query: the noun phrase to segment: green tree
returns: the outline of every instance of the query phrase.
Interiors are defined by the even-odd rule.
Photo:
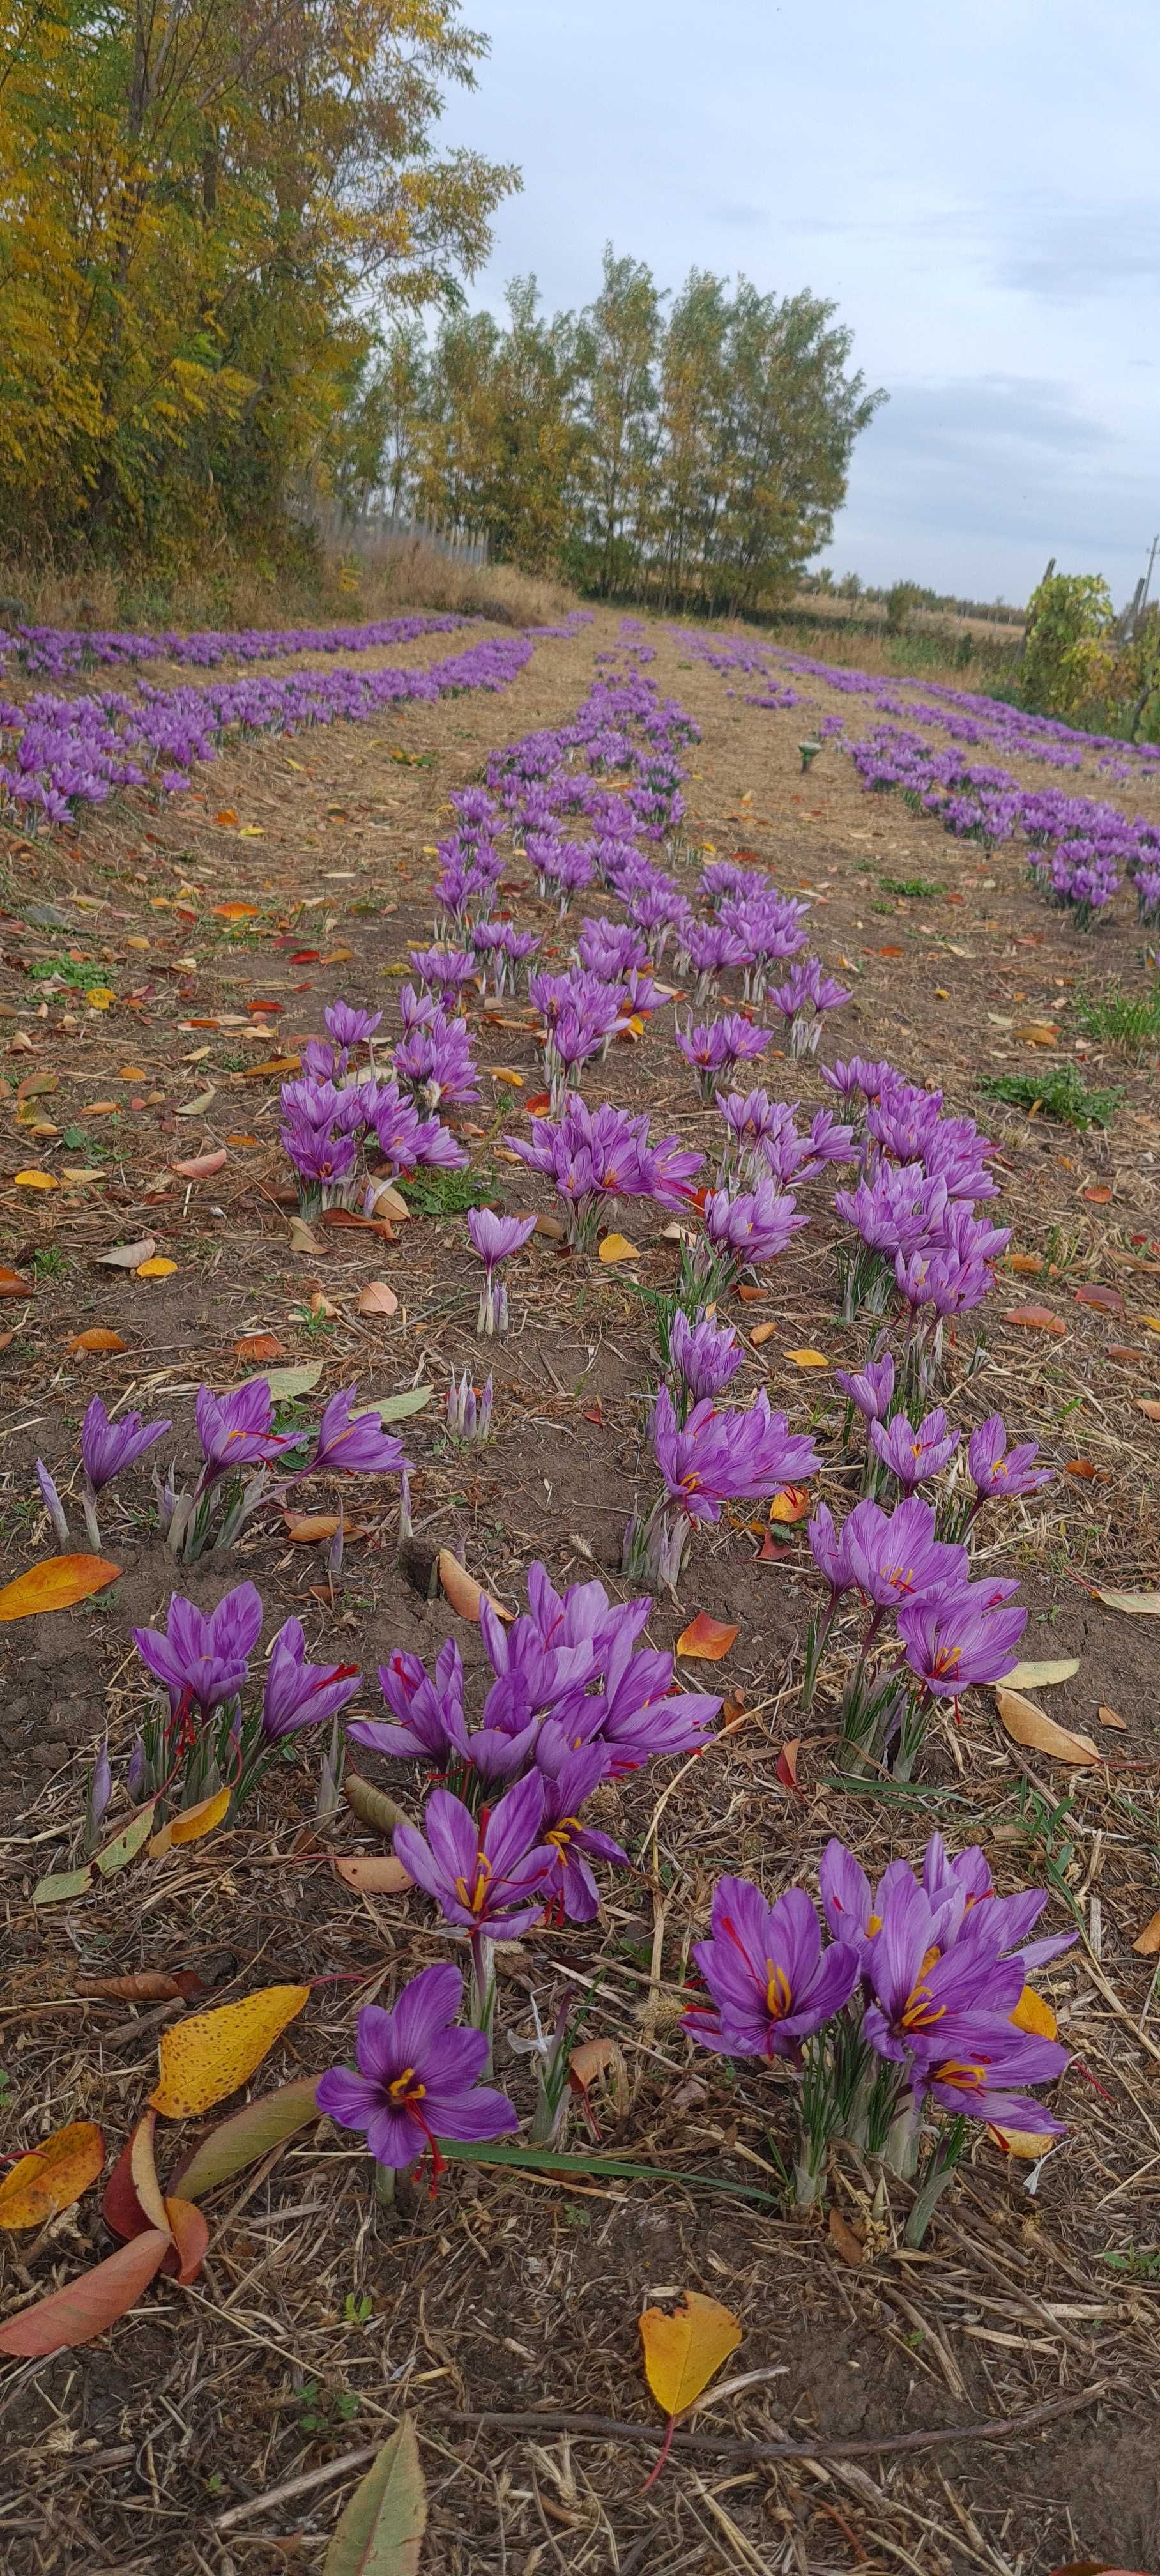
[[[1020,695],[1023,703],[1041,713],[1071,722],[1088,703],[1105,697],[1112,687],[1115,664],[1108,640],[1115,616],[1108,586],[1099,576],[1048,574],[1028,602],[1024,647],[1020,671]]]
[[[658,441],[655,372],[661,333],[660,297],[647,264],[615,255],[610,243],[604,249],[602,291],[582,315],[576,355],[581,391],[582,463],[581,510],[588,576],[601,595],[633,585],[650,533],[650,488]]]

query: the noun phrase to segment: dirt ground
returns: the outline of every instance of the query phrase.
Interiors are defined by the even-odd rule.
[[[832,709],[857,732],[876,712],[811,680],[807,707],[752,709],[666,625],[648,625],[649,674],[702,728],[688,756],[686,856],[749,854],[812,901],[812,946],[853,991],[822,1052],[886,1056],[996,1136],[1015,1263],[951,1354],[949,1412],[968,1426],[997,1409],[1061,1471],[994,1546],[1032,1607],[1022,1655],[1079,1657],[1050,1714],[1098,1739],[1100,1763],[1075,1771],[1014,1746],[980,1691],[930,1744],[913,1790],[840,1778],[825,1703],[798,1719],[801,1644],[817,1590],[801,1529],[764,1534],[737,1512],[691,1550],[679,1603],[658,1602],[648,1634],[668,1647],[698,1609],[740,1630],[726,1663],[681,1675],[745,1703],[739,1721],[701,1762],[661,1769],[599,1794],[600,1819],[633,1853],[593,1926],[531,1936],[503,1960],[500,2027],[519,2032],[568,1977],[591,1997],[585,2036],[619,2041],[630,2098],[594,2093],[602,2153],[664,2169],[666,2179],[574,2181],[464,2165],[383,2209],[357,2140],[323,2122],[210,2200],[210,2255],[195,2285],[161,2281],[99,2342],[8,2370],[0,2550],[11,2576],[239,2576],[322,2566],[332,2525],[373,2447],[408,2408],[417,2419],[431,2501],[428,2576],[701,2576],[701,2572],[1043,2576],[1073,2561],[1160,2566],[1153,2393],[1160,2356],[1160,2041],[1152,1957],[1132,1947],[1160,1904],[1156,1627],[1103,1606],[1094,1588],[1160,1582],[1160,1357],[1160,1114],[1154,1069],[1091,1044],[1083,1073],[1122,1092],[1109,1130],[1079,1133],[983,1097],[979,1078],[1074,1056],[1079,994],[1146,980],[1126,899],[1087,937],[1042,904],[1014,847],[987,854],[860,786],[836,747],[803,776],[796,742]],[[291,1542],[278,1516],[175,1583],[204,1607],[251,1576],[273,1626],[297,1610],[313,1650],[362,1665],[375,1714],[374,1664],[456,1634],[474,1668],[479,1638],[425,1582],[440,1544],[513,1605],[537,1556],[556,1582],[615,1572],[641,1450],[651,1343],[639,1287],[667,1285],[677,1256],[651,1205],[621,1211],[639,1256],[626,1275],[538,1237],[511,1268],[511,1339],[481,1345],[462,1214],[415,1211],[393,1240],[333,1227],[319,1256],[294,1251],[272,1061],[297,1050],[337,994],[396,1015],[399,967],[425,935],[449,791],[478,777],[487,752],[577,708],[621,625],[606,613],[568,639],[545,637],[512,687],[226,750],[162,813],[131,795],[76,834],[30,843],[2,833],[0,1258],[31,1285],[4,1303],[3,1580],[52,1550],[32,1461],[75,1483],[77,1426],[91,1394],[172,1417],[178,1461],[191,1464],[195,1387],[238,1382],[237,1340],[263,1331],[322,1373],[303,1414],[356,1377],[367,1398],[427,1379],[438,1402],[406,1425],[417,1541],[397,1560],[394,1504],[368,1479],[333,1599],[324,1547]],[[106,1724],[117,1771],[146,1701],[129,1625],[162,1620],[174,1572],[152,1532],[144,1464],[109,1494],[101,1531],[121,1579],[80,1608],[6,1626],[0,1864],[10,1950],[0,2034],[9,2153],[73,2118],[98,2119],[115,2156],[155,2081],[157,2033],[183,2012],[85,1996],[96,1976],[195,1970],[205,2005],[288,1979],[314,1988],[254,2088],[347,2059],[355,2009],[446,1950],[420,1896],[354,1895],[332,1856],[374,1846],[352,1815],[314,1826],[315,1759],[292,1765],[231,1831],[120,1873],[69,1906],[33,1907],[35,1880],[75,1862],[86,1769]],[[787,2206],[779,2180],[791,2119],[777,2076],[694,2053],[678,2029],[684,1971],[722,1867],[809,1885],[825,1838],[839,1832],[873,1869],[938,1827],[956,1845],[982,1841],[1001,1884],[1051,1887],[1047,1926],[1081,1935],[1043,1980],[1073,2059],[1054,2104],[1071,2132],[1041,2170],[1005,2158],[982,2131],[921,2252],[903,2247],[907,2190],[835,2158],[826,2218]],[[834,1371],[865,1351],[866,1331],[839,1322],[826,1178],[809,1185],[813,1221],[733,1317],[751,1342],[743,1380],[819,1435],[830,1501],[845,1495]],[[736,2311],[745,2339],[646,2494],[658,2416],[639,2369],[639,2309],[695,2287]],[[460,1125],[499,1206],[548,1211],[547,1190],[503,1149],[541,1075],[525,1009],[472,1007],[483,1100]],[[720,1124],[699,1106],[664,1012],[584,1084],[711,1151]],[[7,2315],[110,2250],[96,2191],[38,2233],[2,2239],[0,2308]],[[465,1459],[437,1431],[449,1367],[495,1376],[497,1438]],[[760,1078],[811,1110],[829,1097],[815,1069],[771,1057]],[[99,1265],[102,1251],[148,1236],[176,1269],[155,1279]],[[573,932],[526,888],[516,908],[564,958]],[[1068,786],[1148,811],[1160,791],[1111,790],[1092,765]],[[358,1313],[358,1290],[380,1279],[399,1297],[391,1318]],[[169,1166],[223,1144],[225,1168],[191,1183]],[[526,2063],[501,2047],[500,2078],[530,2107]],[[423,665],[449,649],[437,636],[376,658]],[[71,1339],[109,1326],[123,1352],[73,1353]],[[1062,1332],[1004,1320],[1034,1301]],[[1019,1034],[1057,1022],[1054,1050]]]

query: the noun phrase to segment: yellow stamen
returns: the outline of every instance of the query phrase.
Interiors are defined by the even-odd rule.
[[[785,2017],[792,2010],[792,1990],[784,1970],[767,1959],[767,2007],[771,2017],[775,2021]]]

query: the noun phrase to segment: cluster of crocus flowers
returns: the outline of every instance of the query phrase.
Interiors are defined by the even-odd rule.
[[[446,1404],[444,1427],[447,1438],[458,1445],[479,1446],[487,1444],[492,1436],[494,1389],[490,1373],[481,1391],[476,1390],[465,1368],[458,1380],[452,1368]]]
[[[817,1051],[825,1013],[846,1003],[851,997],[850,991],[825,973],[816,957],[797,963],[780,986],[770,989],[768,999],[783,1016],[790,1055],[800,1057]]]
[[[218,1554],[226,1552],[270,1491],[266,1471],[300,1447],[303,1435],[279,1432],[274,1428],[275,1406],[268,1381],[262,1376],[219,1396],[203,1385],[195,1398],[195,1421],[204,1464],[193,1488],[178,1492],[172,1466],[164,1482],[154,1476],[161,1531],[170,1555],[193,1562],[212,1547]],[[357,1387],[341,1389],[328,1402],[321,1416],[312,1457],[286,1478],[287,1485],[319,1472],[403,1474],[410,1465],[397,1438],[384,1430],[375,1407],[356,1409]],[[243,1469],[257,1467],[257,1475],[243,1479]]]
[[[847,1758],[855,1765],[891,1754],[897,1776],[909,1777],[935,1701],[957,1702],[967,1687],[999,1681],[1013,1667],[1028,1613],[1010,1600],[1019,1584],[1007,1578],[972,1579],[966,1545],[939,1537],[936,1510],[913,1487],[935,1469],[921,1458],[922,1443],[904,1417],[895,1415],[885,1427],[875,1416],[871,1423],[895,1458],[903,1495],[888,1514],[868,1495],[853,1506],[839,1531],[827,1506],[819,1505],[807,1528],[811,1553],[827,1587],[827,1607],[811,1625],[806,1654],[804,1705],[810,1706],[827,1642],[840,1605],[851,1594],[859,1596],[865,1615],[855,1666],[844,1688],[842,1715]],[[931,1452],[952,1455],[958,1436],[946,1437],[944,1418],[932,1416],[919,1430],[929,1435]],[[887,1653],[881,1635],[888,1615],[895,1620],[896,1644]],[[859,1391],[881,1402],[884,1364],[876,1363],[876,1385]]]
[[[676,1028],[675,1036],[677,1048],[695,1075],[701,1100],[710,1102],[718,1089],[731,1082],[739,1064],[755,1062],[770,1044],[770,1031],[753,1025],[739,1013],[731,1013],[713,1022]]]
[[[467,1218],[467,1229],[473,1249],[484,1266],[484,1280],[477,1319],[477,1331],[486,1336],[505,1338],[510,1326],[506,1283],[498,1275],[499,1265],[524,1248],[536,1231],[537,1219],[534,1214],[526,1217],[504,1216],[490,1209],[470,1209]]]
[[[568,1240],[583,1251],[591,1247],[609,1201],[619,1196],[653,1198],[663,1207],[689,1210],[692,1184],[703,1163],[703,1156],[682,1146],[676,1134],[652,1143],[648,1116],[634,1117],[608,1103],[591,1112],[577,1093],[568,1094],[558,1117],[537,1119],[531,1137],[508,1136],[507,1147],[532,1169],[553,1181],[563,1205]]]
[[[312,1214],[328,1204],[353,1206],[367,1180],[360,1158],[371,1140],[391,1173],[411,1172],[422,1164],[445,1169],[460,1167],[468,1160],[462,1147],[433,1112],[436,1099],[478,1097],[470,1088],[473,1071],[464,1023],[452,1023],[462,1034],[440,1049],[438,1032],[448,1024],[434,1001],[407,986],[403,1001],[405,1037],[396,1055],[396,1076],[382,1081],[375,1072],[373,1042],[382,1017],[340,1000],[328,1006],[324,1015],[330,1038],[309,1040],[302,1051],[300,1076],[282,1086],[281,1142],[294,1169],[303,1213]],[[366,1044],[371,1062],[362,1068],[351,1061],[355,1048]]]
[[[771,1902],[748,1880],[725,1876],[713,1891],[710,1938],[694,1946],[693,1957],[709,1998],[686,2013],[683,2028],[700,2045],[727,2056],[775,2061],[800,2072],[803,2139],[797,2170],[798,2200],[809,2203],[822,2183],[828,2146],[840,2137],[912,2179],[925,2142],[929,2152],[907,2238],[919,2242],[940,2191],[952,2177],[968,2119],[1052,2137],[1061,2126],[1028,2089],[1058,2078],[1068,2063],[1065,2049],[1044,2033],[1045,2008],[1026,2010],[1026,1976],[1070,1946],[1074,1933],[1027,1941],[1047,1899],[1035,1889],[1004,1898],[996,1893],[984,1853],[975,1847],[952,1859],[937,1834],[927,1845],[921,1873],[896,1860],[874,1890],[853,1853],[836,1838],[825,1847],[819,1875],[827,1944],[812,1900],[798,1888]],[[939,2113],[952,2125],[939,2132]]]
[[[809,1221],[806,1212],[798,1212],[795,1196],[779,1191],[773,1180],[765,1179],[749,1192],[716,1191],[705,1194],[700,1206],[701,1231],[691,1245],[683,1244],[679,1295],[681,1302],[703,1308],[719,1300],[747,1269],[767,1263],[785,1251],[794,1236]]]
[[[661,1477],[661,1491],[647,1513],[635,1508],[624,1535],[624,1568],[631,1575],[645,1573],[673,1591],[679,1578],[694,1524],[716,1524],[726,1501],[766,1497],[814,1473],[821,1463],[809,1437],[791,1433],[784,1413],[772,1413],[764,1390],[744,1409],[720,1410],[709,1396],[695,1403],[681,1422],[667,1386],[660,1387],[654,1403],[650,1431],[654,1461]]]
[[[261,1636],[263,1604],[254,1584],[246,1582],[227,1592],[211,1613],[175,1593],[170,1597],[165,1630],[134,1628],[133,1641],[147,1670],[164,1690],[166,1704],[143,1723],[130,1760],[128,1787],[133,1798],[167,1798],[175,1814],[228,1787],[234,1810],[252,1790],[285,1740],[307,1726],[334,1721],[361,1685],[357,1665],[314,1665],[307,1660],[304,1630],[296,1617],[287,1620],[271,1641],[263,1697],[246,1702],[251,1687],[251,1659]]]

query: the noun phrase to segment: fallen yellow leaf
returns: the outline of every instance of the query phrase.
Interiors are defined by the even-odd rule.
[[[771,1320],[765,1320],[755,1325],[750,1335],[751,1343],[758,1348],[771,1338],[777,1329],[775,1321]]]
[[[138,1278],[162,1278],[173,1274],[179,1266],[173,1259],[161,1256],[152,1256],[137,1267],[135,1274]]]
[[[621,1234],[613,1232],[604,1237],[599,1246],[599,1260],[605,1264],[615,1264],[640,1257],[638,1248]]]
[[[190,1844],[211,1833],[225,1819],[233,1792],[228,1786],[218,1790],[209,1797],[182,1811],[162,1827],[149,1843],[149,1857],[162,1858],[171,1847]]]
[[[799,1368],[807,1369],[828,1367],[830,1363],[825,1355],[813,1348],[804,1348],[785,1352],[786,1359]]]
[[[14,1185],[39,1190],[50,1190],[58,1187],[59,1183],[55,1176],[38,1169],[24,1169],[14,1176]]]
[[[83,2121],[70,2123],[41,2141],[35,2150],[18,2159],[0,2184],[0,2227],[16,2230],[37,2227],[78,2200],[101,2173],[105,2159],[104,2135],[94,2123]]]
[[[309,1985],[281,1985],[263,1989],[234,2004],[193,2016],[163,2033],[159,2043],[159,2080],[149,2100],[157,2111],[171,2118],[193,2117],[216,2104],[248,2080],[283,2031],[309,2000]]]
[[[743,2330],[737,2317],[723,2305],[695,2290],[684,2293],[673,2313],[650,2307],[643,2312],[638,2322],[649,2389],[666,2415],[675,2419],[694,2402],[723,2363],[741,2342]]]
[[[113,989],[103,986],[94,986],[86,991],[86,1000],[90,1007],[103,1011],[108,1009],[116,999]]]
[[[1018,2159],[1036,2162],[1056,2145],[1055,2135],[1051,2133],[1037,2133],[1003,2129],[993,2124],[988,2124],[988,2133],[1003,2152]]]
[[[687,1626],[678,1639],[676,1649],[677,1654],[687,1659],[717,1661],[727,1655],[736,1641],[739,1632],[738,1625],[718,1622],[702,1610]]]
[[[997,1685],[995,1691],[996,1704],[1001,1721],[1013,1741],[1050,1758],[1079,1766],[1098,1762],[1101,1758],[1096,1746],[1089,1737],[1065,1729],[1053,1720],[1032,1701],[1018,1692]]]
[[[1055,2040],[1058,2028],[1056,2017],[1051,2007],[1030,1984],[1025,1984],[1018,2002],[1010,2016],[1011,2023],[1025,2034]]]

